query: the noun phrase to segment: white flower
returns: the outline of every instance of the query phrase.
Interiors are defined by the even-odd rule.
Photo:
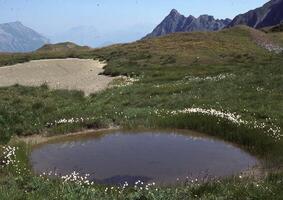
[[[263,131],[271,137],[276,140],[281,140],[282,136],[280,127],[271,122],[270,123],[271,119],[269,118],[266,119],[267,123],[263,122],[259,122],[255,119],[251,121],[244,120],[241,115],[227,111],[212,109],[214,108],[207,109],[194,107],[192,108],[187,108],[179,110],[154,110],[153,114],[157,115],[159,117],[164,117],[169,115],[173,116],[181,114],[193,114],[195,113],[209,116],[213,116],[220,119],[224,119],[229,121],[239,126],[239,125],[243,125],[249,127],[247,128],[256,129],[263,129]],[[219,124],[219,120],[217,123]]]

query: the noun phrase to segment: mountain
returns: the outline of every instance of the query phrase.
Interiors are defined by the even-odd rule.
[[[202,15],[197,18],[193,16],[185,17],[186,16],[180,14],[177,10],[173,9],[170,13],[152,32],[153,33],[148,34],[145,38],[149,38],[161,36],[177,32],[184,32],[205,31],[215,31],[220,30],[228,25],[231,21],[230,19],[221,20],[217,19],[216,20],[213,16],[207,15]]]
[[[91,48],[87,46],[81,46],[71,42],[63,42],[65,43],[50,44],[46,44],[37,50],[37,52],[59,52],[63,51],[78,50],[90,50]]]
[[[246,25],[255,28],[261,28],[269,26],[272,26],[280,24],[283,20],[283,0],[272,0],[257,9],[251,10],[245,14],[241,14],[235,17],[232,21],[227,27],[232,27],[236,25]]]
[[[33,51],[39,48],[43,45],[49,42],[48,39],[41,35],[35,31],[25,26],[20,22],[11,22],[13,23],[8,23],[0,24],[0,52],[28,52]]]

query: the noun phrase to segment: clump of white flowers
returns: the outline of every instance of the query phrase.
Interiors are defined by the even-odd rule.
[[[44,180],[49,180],[49,177],[59,177],[62,181],[62,182],[67,184],[69,183],[73,183],[83,187],[86,186],[92,186],[96,182],[90,181],[90,174],[80,175],[80,173],[73,171],[72,173],[65,175],[62,176],[58,175],[55,171],[55,173],[51,171],[47,173],[45,173],[45,172],[40,175],[40,177],[46,179]],[[150,183],[146,183],[140,180],[138,180],[133,185],[135,190],[140,191],[146,190],[147,191],[151,189],[156,186],[156,183],[154,182]],[[124,192],[126,189],[130,187],[130,185],[127,181],[122,184],[123,185],[118,186],[106,187],[104,192],[106,193],[111,192],[119,192],[120,194]]]
[[[7,146],[3,146],[2,149],[2,155],[0,155],[0,166],[2,169],[6,167],[11,167],[17,175],[21,175],[25,173],[27,169],[28,168],[22,167],[22,169],[19,165],[20,161],[18,160],[17,159],[16,152],[18,149],[18,147]]]
[[[240,124],[244,124],[245,122],[245,121],[241,119],[241,116],[236,114],[236,113],[225,112],[223,111],[219,111],[215,109],[211,109],[195,108],[184,108],[186,109],[178,110],[170,110],[172,111],[166,110],[155,110],[154,113],[160,116],[165,114],[166,115],[170,115],[187,114],[198,113],[200,114],[213,116],[231,121],[231,122],[239,125]]]
[[[224,74],[220,74],[216,76],[209,76],[203,77],[187,76],[183,79],[185,80],[190,81],[218,81],[229,78],[235,77],[235,75],[230,73],[226,73]]]
[[[74,183],[78,185],[85,186],[89,186],[94,184],[95,183],[89,180],[90,174],[80,175],[80,173],[73,171],[72,173],[65,175],[62,176],[56,173],[56,172],[51,171],[49,172],[44,172],[39,176],[42,178],[46,178],[44,179],[49,180],[49,177],[57,177],[63,181],[63,183]]]
[[[283,53],[283,48],[278,45],[270,43],[266,43],[267,42],[263,43],[257,43],[263,48],[264,48],[270,52],[275,52],[273,53],[280,54],[282,51]]]
[[[142,181],[139,180],[134,183],[133,188],[130,185],[127,181],[123,184],[120,186],[116,187],[114,186],[110,187],[106,187],[104,191],[106,195],[107,194],[114,192],[119,192],[117,193],[122,194],[127,188],[131,188],[138,192],[145,191],[158,191],[158,188],[155,187],[156,184],[154,182],[152,183],[145,183]]]
[[[186,109],[176,110],[156,110],[155,109],[154,114],[160,117],[169,115],[173,116],[181,114],[191,114],[195,113],[209,116],[213,116],[220,119],[224,119],[229,121],[237,125],[244,125],[248,127],[249,128],[257,129],[261,129],[270,136],[276,140],[280,140],[283,136],[281,133],[281,128],[272,122],[270,118],[266,119],[266,122],[259,122],[255,119],[251,121],[245,120],[242,119],[242,116],[236,113],[232,113],[227,111],[222,111],[211,108],[210,109],[198,108],[184,108]]]
[[[1,161],[1,165],[2,167],[7,166],[13,165],[17,164],[16,157],[16,152],[17,148],[15,147],[7,146],[3,146],[5,147],[2,147],[3,152],[2,153],[3,157]]]
[[[46,126],[54,126],[62,124],[72,124],[81,123],[93,120],[96,118],[94,117],[85,117],[87,118],[79,117],[73,118],[75,117],[71,118],[68,119],[64,118],[57,120],[53,121],[55,122],[50,122],[46,123]]]
[[[153,86],[155,88],[171,87],[174,86],[182,86],[187,84],[191,84],[192,82],[209,81],[218,81],[230,78],[230,79],[236,77],[236,75],[231,73],[223,73],[225,74],[220,74],[216,76],[196,77],[198,76],[185,76],[183,79],[176,81],[173,83],[169,82],[171,83],[158,84]]]
[[[110,86],[118,88],[123,87],[129,86],[134,84],[134,83],[139,81],[139,79],[137,78],[122,76],[121,76],[117,79],[116,79],[115,83],[112,85]]]
[[[86,174],[83,176],[82,176],[78,173],[75,171],[68,175],[62,176],[61,177],[62,181],[63,179],[63,183],[74,183],[80,185],[93,185],[94,183],[89,180],[90,174]]]

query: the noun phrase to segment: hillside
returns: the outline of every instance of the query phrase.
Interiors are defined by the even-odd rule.
[[[41,52],[39,53],[46,52],[52,52],[69,51],[75,51],[86,50],[90,50],[91,48],[87,46],[81,46],[71,42],[63,42],[65,43],[50,44],[46,44],[37,50],[37,52]]]
[[[261,29],[263,31],[267,33],[270,33],[283,32],[283,23],[273,26],[267,27],[265,27]]]
[[[156,64],[161,64],[165,66],[173,66],[177,64],[180,66],[185,66],[195,64],[228,64],[232,62],[244,62],[256,60],[260,60],[265,59],[266,49],[257,44],[253,33],[257,33],[265,38],[269,38],[269,34],[243,26],[238,26],[229,29],[225,29],[217,32],[183,33],[176,33],[160,37],[143,40],[127,44],[120,44],[98,49],[92,49],[80,46],[73,43],[64,43],[45,45],[36,52],[24,55],[20,54],[2,54],[0,57],[0,66],[13,64],[30,60],[44,58],[58,58],[73,57],[84,58],[97,57],[109,61],[108,65],[105,72],[113,75],[127,73],[132,70],[136,73],[144,68],[146,69]],[[112,61],[115,62],[115,67],[112,67]],[[278,43],[282,40],[274,38]]]
[[[263,31],[267,33],[268,33],[269,36],[273,38],[273,40],[278,41],[281,45],[282,47],[283,45],[283,24],[280,24],[275,26],[264,28]]]
[[[94,53],[99,55],[110,62],[109,63],[105,73],[130,73],[134,70],[134,73],[148,69],[156,64],[164,66],[182,66],[208,64],[228,64],[233,62],[242,63],[263,60],[267,52],[266,49],[257,44],[253,33],[257,33],[265,38],[270,36],[259,31],[244,26],[241,26],[216,32],[184,33],[176,33],[165,36],[138,41],[134,43],[121,45],[115,45],[105,48],[94,50]],[[115,60],[116,65],[112,67],[112,61]]]
[[[241,14],[235,17],[232,21],[227,27],[232,27],[238,25],[246,25],[255,28],[259,28],[277,25],[278,24],[283,21],[283,11],[282,13],[283,7],[283,0],[272,0],[260,7],[243,14]]]
[[[230,19],[220,20],[216,19],[215,20],[213,16],[206,15],[202,15],[197,18],[193,16],[185,17],[186,16],[180,14],[177,10],[173,9],[170,13],[152,32],[153,33],[148,34],[145,38],[149,38],[156,37],[178,32],[186,32],[207,31],[215,31],[220,30],[229,24],[231,21]]]
[[[14,22],[10,23],[0,24],[0,52],[28,52],[33,51],[39,48],[43,45],[49,42],[47,38],[46,38],[35,31],[23,25],[22,23],[18,22]]]

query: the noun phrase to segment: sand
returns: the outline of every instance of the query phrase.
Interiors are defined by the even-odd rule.
[[[67,59],[58,59],[40,60],[32,61],[25,63],[18,64],[11,66],[0,67],[0,87],[11,86],[17,84],[27,86],[39,86],[45,83],[52,89],[58,89],[79,90],[83,91],[87,95],[100,91],[108,87],[108,84],[115,78],[106,76],[99,75],[99,73],[103,72],[103,67],[107,64],[96,60],[86,59],[81,59],[69,58]]]

